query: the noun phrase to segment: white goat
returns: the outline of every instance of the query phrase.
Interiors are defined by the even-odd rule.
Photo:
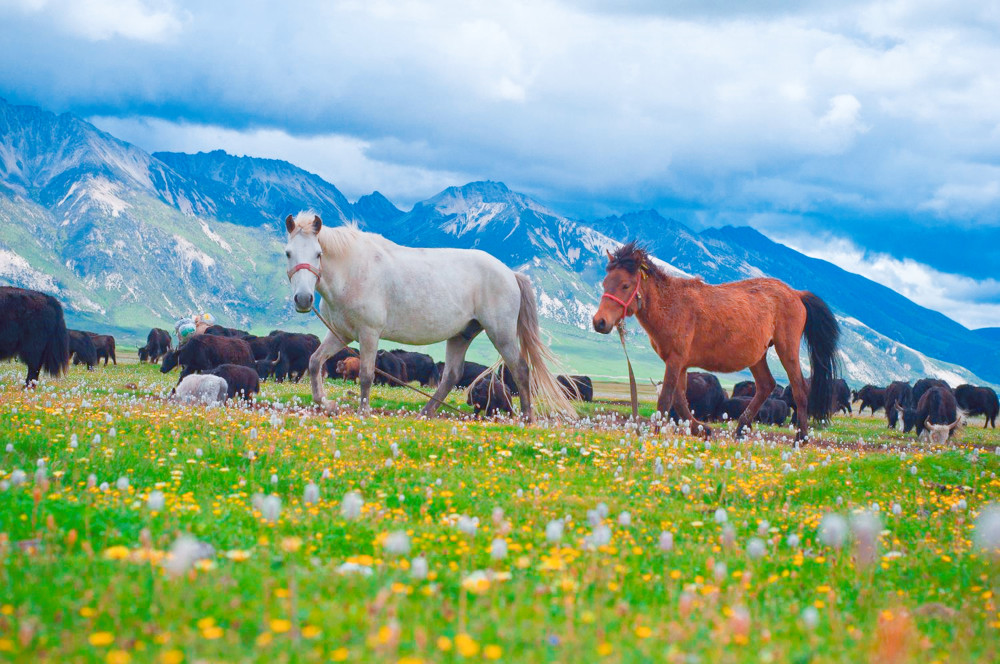
[[[228,387],[227,382],[219,376],[203,374],[192,374],[187,376],[177,385],[171,398],[180,401],[202,403],[206,405],[222,404],[226,401]]]

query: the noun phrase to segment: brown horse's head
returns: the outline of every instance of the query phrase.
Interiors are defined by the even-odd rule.
[[[609,260],[606,270],[608,274],[603,281],[603,294],[597,311],[593,319],[593,327],[598,333],[607,334],[624,318],[638,312],[642,306],[642,296],[643,282],[650,269],[648,252],[633,241],[622,246],[613,253],[607,251]]]

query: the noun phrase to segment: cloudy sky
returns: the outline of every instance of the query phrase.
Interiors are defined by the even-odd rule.
[[[869,276],[972,327],[1000,324],[1000,1],[707,0],[347,1],[0,0],[0,97],[76,114],[147,150],[210,150],[286,159],[333,182],[352,199],[377,189],[404,208],[449,186],[479,179],[498,179],[568,216],[580,219],[653,207],[694,227],[746,223],[791,246]]]

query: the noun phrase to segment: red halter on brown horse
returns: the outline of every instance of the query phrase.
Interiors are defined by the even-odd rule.
[[[702,280],[672,277],[653,264],[647,251],[630,242],[609,256],[601,303],[593,320],[594,330],[607,335],[623,318],[634,314],[649,336],[653,348],[666,364],[662,390],[656,409],[665,415],[674,407],[682,419],[690,421],[692,433],[709,428],[692,417],[686,398],[686,372],[692,366],[711,371],[729,373],[749,367],[756,382],[756,394],[739,419],[737,435],[751,422],[776,385],[766,361],[767,349],[773,345],[789,379],[798,412],[799,440],[806,436],[808,415],[824,419],[830,415],[832,382],[836,376],[835,355],[840,327],[826,303],[810,292],[794,290],[778,279],[760,278],[718,285],[705,284]],[[799,354],[803,334],[808,344],[813,373],[810,391],[801,373]]]

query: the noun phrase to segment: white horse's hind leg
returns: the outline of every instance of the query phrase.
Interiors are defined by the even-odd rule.
[[[379,339],[378,333],[370,330],[364,330],[359,336],[360,358],[359,377],[360,399],[360,410],[362,414],[367,414],[370,410],[370,392],[374,377],[375,363]]]
[[[485,330],[488,336],[501,356],[508,369],[511,373],[518,388],[522,418],[529,422],[534,422],[534,417],[531,402],[530,376],[527,362],[522,355],[517,339],[516,327],[509,330]]]
[[[433,417],[447,395],[455,385],[461,376],[464,368],[465,356],[469,346],[475,334],[470,337],[461,334],[448,339],[446,346],[446,355],[444,369],[433,397],[421,410],[421,415],[428,417]]]
[[[322,370],[326,361],[345,346],[331,331],[314,353],[310,356],[309,365],[310,380],[313,402],[320,406],[324,406],[325,399],[322,382]]]

